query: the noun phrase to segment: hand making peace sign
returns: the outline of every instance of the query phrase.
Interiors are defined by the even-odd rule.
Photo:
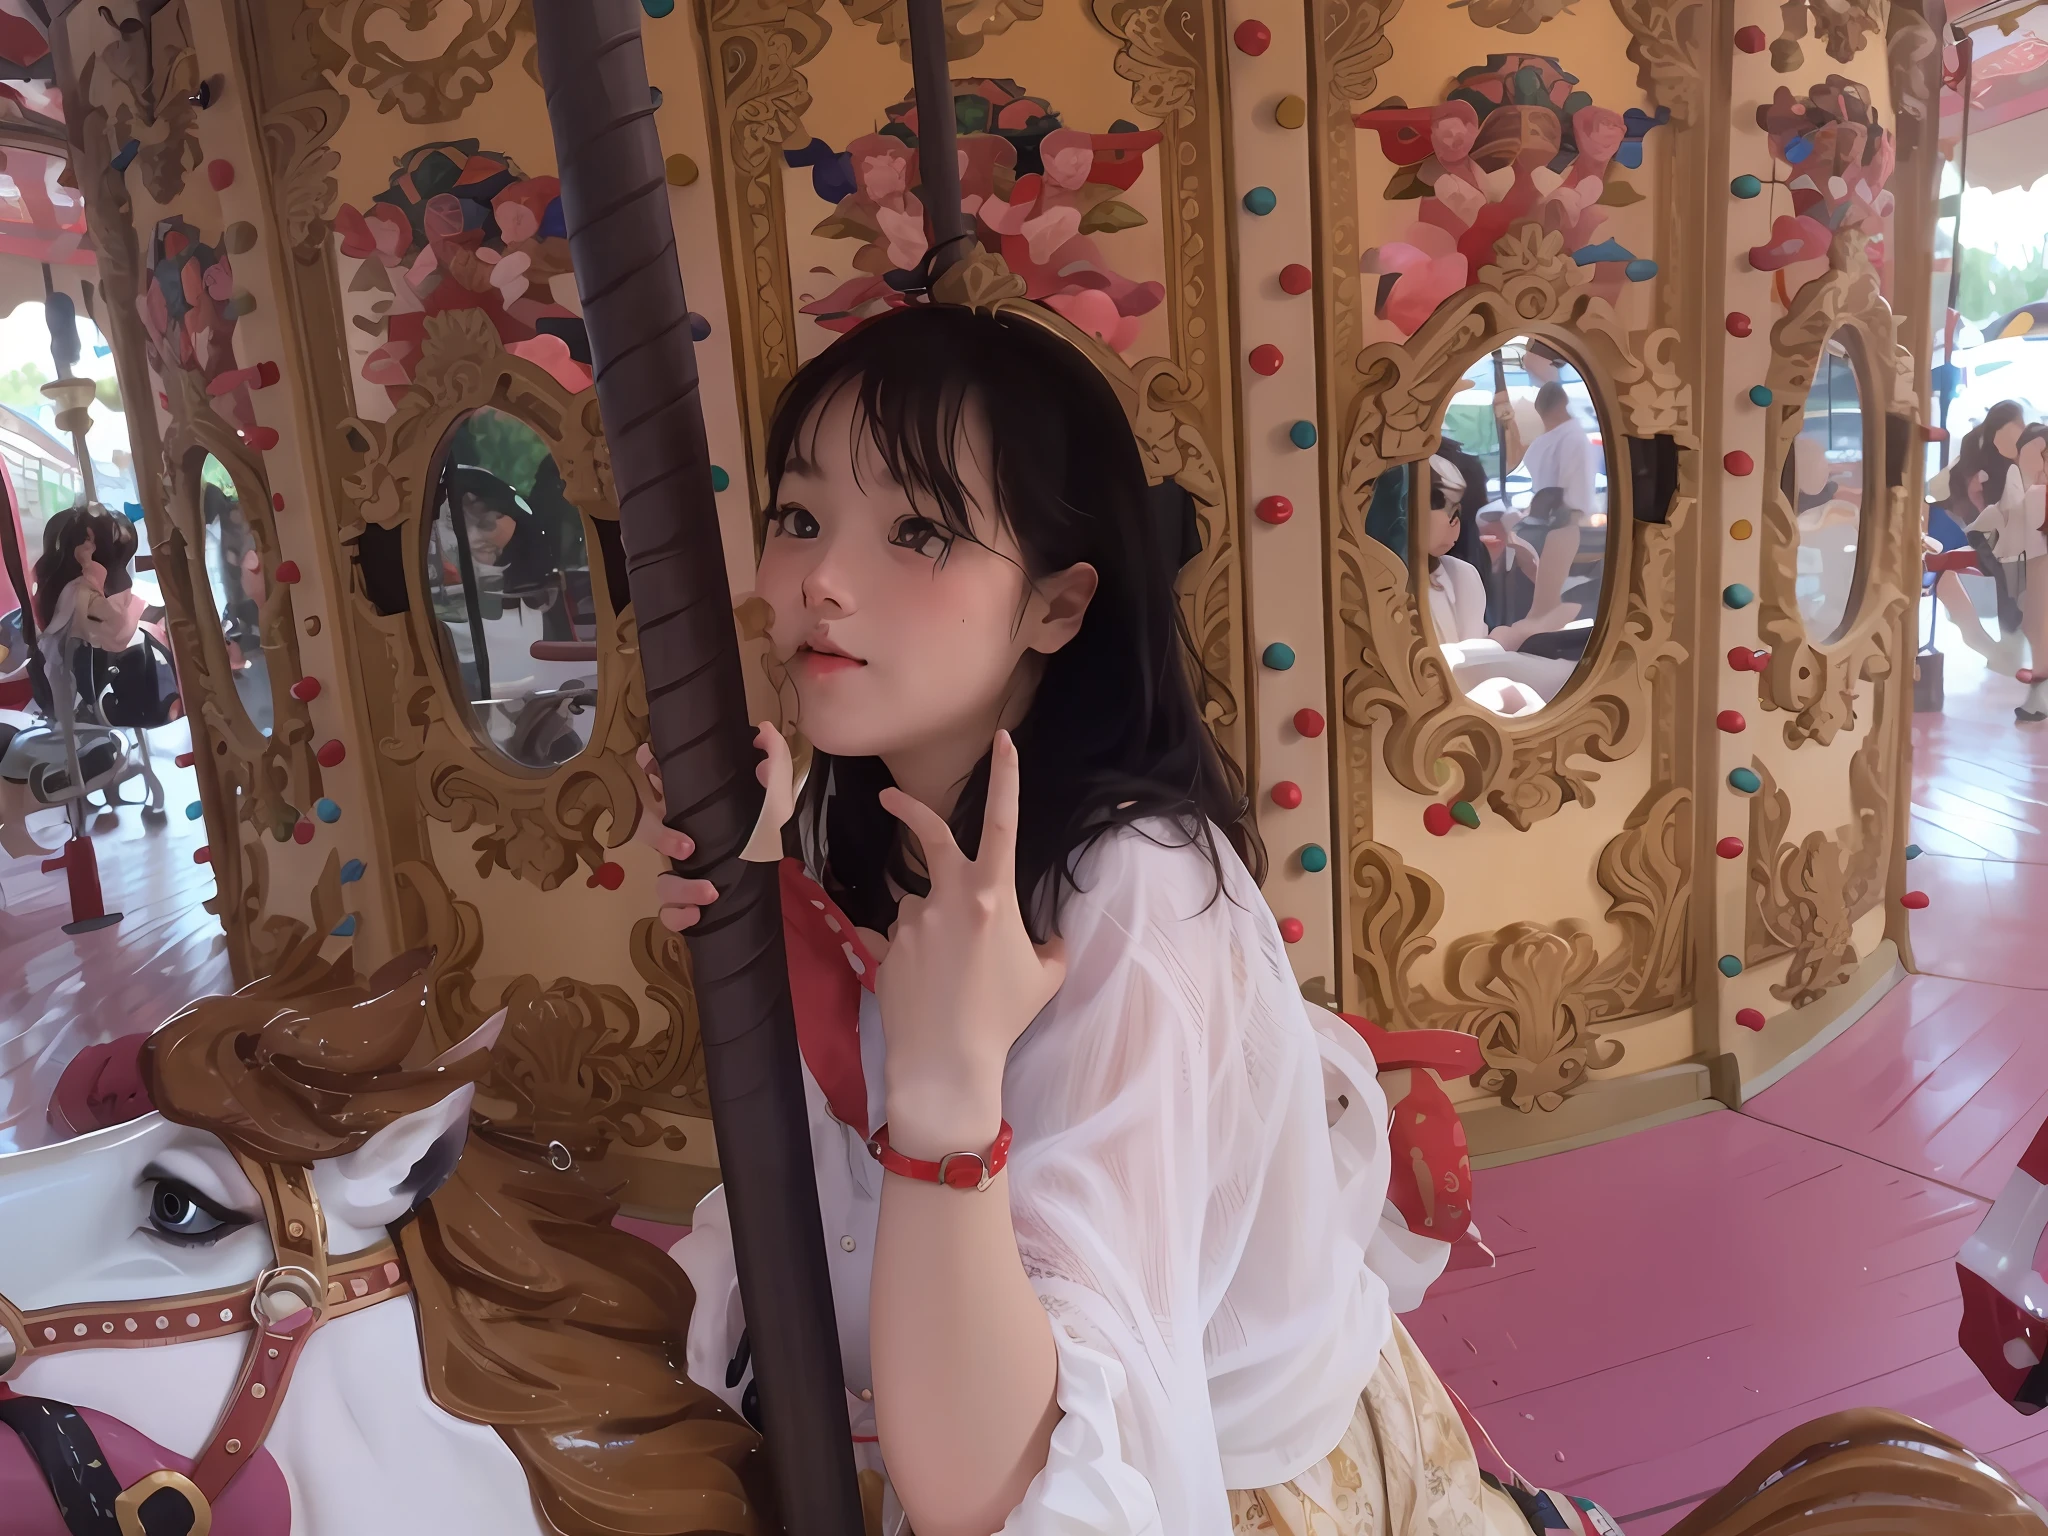
[[[1018,755],[1007,731],[995,737],[982,836],[975,860],[960,851],[945,820],[929,807],[893,787],[882,792],[881,804],[917,837],[931,882],[930,896],[902,899],[890,947],[877,975],[877,994],[887,1047],[887,1106],[892,1144],[908,1156],[926,1158],[988,1145],[1000,1124],[1003,1068],[1011,1045],[1058,990],[1066,971],[1060,939],[1035,946],[1025,928],[1017,898],[1015,862],[1019,791]]]

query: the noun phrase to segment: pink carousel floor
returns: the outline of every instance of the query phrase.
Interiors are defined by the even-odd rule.
[[[1426,1353],[1525,1477],[1600,1500],[1633,1536],[1658,1536],[1783,1431],[1837,1408],[1889,1406],[1949,1432],[2048,1499],[2048,1425],[1997,1400],[1955,1344],[1961,1304],[1953,1261],[2048,1110],[2048,953],[2033,925],[2048,907],[2048,727],[2015,728],[2011,712],[2023,690],[1949,645],[1947,710],[1915,720],[1914,876],[1933,902],[1913,919],[1917,973],[1808,1063],[1737,1113],[1713,1113],[1605,1144],[1478,1174],[1475,1209],[1500,1262],[1494,1270],[1450,1277],[1408,1323]]]

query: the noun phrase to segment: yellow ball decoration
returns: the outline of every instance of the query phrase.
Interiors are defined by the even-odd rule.
[[[665,164],[666,178],[670,185],[678,187],[688,187],[698,180],[701,171],[695,161],[685,154],[677,153],[667,157]]]
[[[1737,540],[1748,540],[1754,532],[1752,522],[1746,519],[1739,519],[1730,526],[1730,536]]]
[[[1306,106],[1302,97],[1290,94],[1283,97],[1274,109],[1274,120],[1281,128],[1292,130],[1302,128],[1306,119]]]

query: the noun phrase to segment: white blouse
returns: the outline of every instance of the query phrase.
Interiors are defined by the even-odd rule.
[[[1205,852],[1162,821],[1110,833],[1085,855],[1060,917],[1069,967],[1063,987],[1012,1048],[1004,1081],[1004,1110],[1015,1131],[1008,1186],[1022,1263],[1054,1325],[1060,1410],[1046,1465],[1002,1528],[1008,1536],[1228,1536],[1226,1491],[1300,1480],[1312,1490],[1329,1480],[1323,1460],[1342,1437],[1391,1331],[1389,1283],[1405,1310],[1443,1268],[1449,1246],[1412,1238],[1388,1201],[1387,1109],[1369,1050],[1346,1023],[1301,999],[1271,910],[1220,832],[1215,833],[1226,881],[1220,896]],[[809,1119],[857,1461],[882,1471],[869,1392],[868,1299],[882,1176],[857,1130],[836,1121],[807,1069]],[[722,1187],[698,1205],[692,1231],[671,1250],[697,1290],[687,1351],[689,1376],[737,1408],[749,1377],[726,1385],[743,1322]],[[873,994],[863,991],[859,1029],[871,1124],[883,1123],[883,1029]],[[901,1508],[885,1488],[884,1532],[903,1530]]]

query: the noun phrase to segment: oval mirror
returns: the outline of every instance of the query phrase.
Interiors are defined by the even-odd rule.
[[[243,507],[242,494],[229,470],[215,455],[207,454],[200,471],[200,499],[204,530],[204,561],[208,588],[221,629],[236,693],[249,720],[267,737],[273,728],[273,702],[261,632],[261,606],[267,594],[267,575]]]
[[[1477,360],[1446,410],[1438,452],[1406,475],[1384,475],[1372,508],[1383,525],[1392,520],[1380,505],[1402,495],[1415,512],[1405,518],[1412,591],[1459,687],[1470,700],[1499,715],[1518,718],[1539,711],[1562,691],[1590,648],[1609,580],[1609,460],[1599,411],[1580,367],[1549,341],[1520,336]]]
[[[1864,414],[1859,382],[1848,331],[1840,331],[1827,343],[1806,399],[1802,422],[1782,469],[1781,489],[1797,525],[1796,600],[1810,639],[1822,645],[1838,638],[1853,618],[1864,495]]]
[[[589,743],[597,700],[597,620],[581,515],[565,494],[562,475],[543,438],[518,418],[487,407],[466,417],[452,431],[444,447],[425,553],[425,588],[449,682],[468,703],[478,735],[517,764],[543,770],[571,760]]]

